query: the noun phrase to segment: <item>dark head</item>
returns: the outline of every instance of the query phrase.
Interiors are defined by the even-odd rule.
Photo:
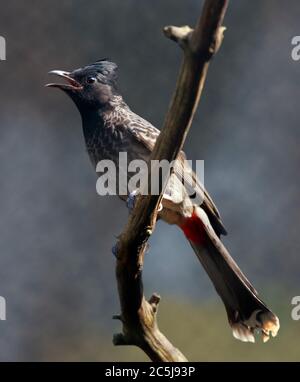
[[[104,59],[82,68],[75,70],[72,72],[68,72],[56,70],[50,72],[49,74],[57,75],[65,79],[66,83],[62,84],[52,83],[45,86],[58,88],[64,91],[70,96],[77,106],[80,112],[82,113],[86,110],[104,108],[109,106],[110,102],[117,93],[116,83],[117,81],[117,65],[114,63]]]

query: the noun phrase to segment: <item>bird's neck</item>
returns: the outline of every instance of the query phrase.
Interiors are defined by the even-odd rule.
[[[96,135],[101,135],[104,129],[114,117],[118,114],[122,114],[125,110],[129,110],[128,106],[120,95],[115,95],[105,104],[100,107],[81,110],[81,114],[83,126],[84,135],[87,143],[91,139]]]

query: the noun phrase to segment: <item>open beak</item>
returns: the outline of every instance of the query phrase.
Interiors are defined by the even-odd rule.
[[[56,75],[65,79],[67,83],[57,84],[59,83],[50,83],[44,86],[49,87],[53,87],[58,88],[64,90],[80,90],[84,87],[71,77],[69,72],[62,71],[58,70],[53,70],[48,73]]]

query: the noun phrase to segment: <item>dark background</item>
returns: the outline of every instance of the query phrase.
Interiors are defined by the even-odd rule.
[[[172,94],[182,55],[177,46],[161,35],[164,25],[195,24],[202,2],[198,0],[116,0],[0,1],[0,33],[7,41],[7,61],[0,63],[0,169],[1,177],[0,200],[0,294],[7,299],[7,321],[0,322],[0,361],[57,360],[146,360],[141,351],[130,348],[112,348],[111,335],[120,329],[119,323],[111,321],[111,316],[119,312],[119,308],[111,248],[129,216],[125,207],[117,198],[96,196],[96,178],[84,148],[79,113],[64,93],[42,87],[49,79],[46,72],[53,69],[71,70],[104,57],[109,57],[119,64],[119,84],[125,99],[132,109],[160,128]],[[205,159],[205,184],[219,207],[229,235],[224,242],[250,279],[281,318],[282,328],[277,338],[264,345],[241,344],[232,338],[221,302],[183,237],[175,228],[159,223],[146,259],[144,275],[146,294],[159,290],[163,297],[160,315],[160,327],[191,360],[299,360],[300,323],[290,320],[291,297],[300,294],[299,145],[300,134],[298,117],[300,63],[291,59],[291,38],[300,34],[300,1],[258,0],[231,1],[225,21],[227,29],[223,46],[211,65],[203,97],[185,147],[188,159]]]

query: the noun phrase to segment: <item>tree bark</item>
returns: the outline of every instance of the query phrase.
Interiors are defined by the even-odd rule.
[[[156,316],[160,297],[155,294],[148,301],[144,298],[142,275],[144,256],[148,240],[154,230],[159,204],[168,179],[163,179],[159,195],[138,196],[127,224],[118,241],[116,254],[117,258],[116,269],[116,274],[121,307],[121,315],[114,317],[121,320],[123,324],[123,332],[114,336],[114,345],[135,345],[141,348],[149,357],[153,361],[167,362],[168,361],[181,362],[187,361],[183,354],[171,344],[158,328]],[[229,0],[206,0],[200,17],[194,30],[187,26],[181,27],[169,26],[164,28],[164,34],[169,38],[177,42],[184,52],[184,57],[177,82],[176,88],[159,137],[149,160],[167,160],[171,162],[176,159],[183,146],[201,96],[211,59],[219,49],[223,39],[223,33],[225,29],[222,24]],[[151,173],[149,173],[149,186],[151,181]]]

